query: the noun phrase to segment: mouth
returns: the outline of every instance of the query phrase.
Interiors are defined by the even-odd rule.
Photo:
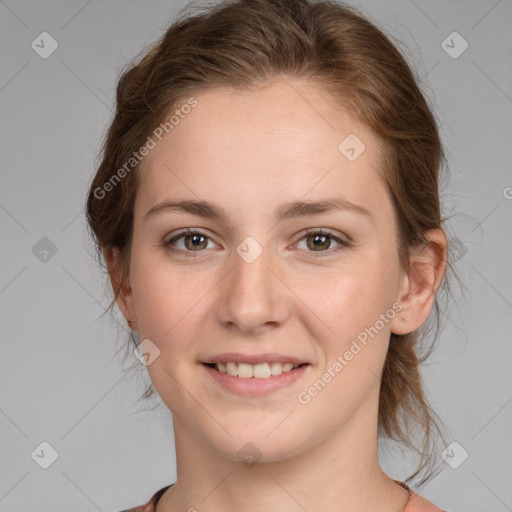
[[[254,378],[255,379],[267,379],[281,375],[285,373],[291,372],[301,367],[309,365],[305,363],[298,364],[290,362],[280,363],[282,362],[266,362],[255,364],[244,363],[242,362],[226,361],[228,362],[208,363],[202,363],[210,368],[220,373],[235,377],[246,379]]]
[[[201,366],[206,370],[213,382],[225,390],[243,397],[254,397],[268,395],[298,383],[310,372],[311,364],[295,357],[288,355],[271,353],[254,355],[235,353],[226,353],[202,362]]]
[[[297,384],[299,380],[304,379],[310,372],[312,365],[305,360],[290,354],[268,352],[264,353],[254,354],[235,352],[226,352],[202,361],[201,365],[209,375],[213,382],[225,390],[241,396],[261,396],[276,392],[281,389]]]

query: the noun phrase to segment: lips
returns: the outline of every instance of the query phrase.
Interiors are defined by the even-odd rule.
[[[284,372],[284,366],[292,366],[292,363],[283,363],[275,362],[270,365],[267,363],[259,363],[252,365],[245,363],[240,363],[231,362],[226,364],[232,367],[224,372],[216,368],[222,367],[225,363],[202,363],[201,365],[210,377],[223,388],[240,396],[261,396],[276,392],[279,390],[292,385],[309,373],[311,365],[307,363],[301,364],[294,368],[288,369]],[[261,361],[261,356],[257,356],[256,359]],[[288,358],[289,359],[297,360],[297,358]],[[221,358],[226,357],[222,354]]]

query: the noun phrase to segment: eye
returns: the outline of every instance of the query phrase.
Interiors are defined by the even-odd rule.
[[[346,247],[350,246],[349,242],[333,235],[332,233],[320,229],[308,231],[305,236],[298,241],[297,246],[304,240],[306,241],[306,251],[313,253],[328,253],[326,254],[311,254],[315,257],[323,257],[339,251]],[[334,250],[326,251],[331,248],[332,241],[334,241],[339,245]]]
[[[180,253],[201,252],[202,249],[208,248],[208,241],[210,238],[205,234],[200,231],[195,230],[187,229],[177,234],[173,237],[163,243],[164,247],[171,252]],[[182,240],[183,242],[180,247],[175,247],[175,243]]]
[[[345,248],[350,246],[350,242],[333,235],[331,232],[320,229],[315,229],[307,232],[295,245],[299,246],[303,240],[307,243],[305,250],[310,253],[314,257],[319,257],[328,256]],[[169,251],[174,253],[190,255],[195,258],[195,253],[202,252],[203,249],[212,248],[208,246],[208,242],[212,239],[207,235],[200,231],[187,228],[163,243],[164,248]],[[339,245],[330,251],[333,241]]]

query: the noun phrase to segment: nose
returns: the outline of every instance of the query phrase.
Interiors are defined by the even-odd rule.
[[[264,250],[254,261],[234,251],[230,270],[218,290],[219,295],[216,304],[216,312],[218,320],[223,326],[246,334],[263,332],[281,325],[286,319],[289,314],[289,304],[290,294],[279,271],[278,266],[269,251]]]

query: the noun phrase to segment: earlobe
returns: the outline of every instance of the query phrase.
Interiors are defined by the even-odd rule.
[[[126,320],[130,328],[136,323],[135,315],[130,312],[134,311],[132,291],[129,281],[121,283],[121,285],[116,300],[118,306]],[[119,255],[119,249],[108,247],[103,249],[103,252],[113,290],[117,291],[120,283],[116,266]]]
[[[400,305],[400,309],[390,323],[390,331],[395,334],[407,334],[407,332],[410,332],[408,325],[407,318],[407,308],[408,306],[406,298],[410,287],[409,277],[407,273],[403,277],[400,287],[400,291],[398,295],[396,300]]]
[[[412,250],[411,261],[409,272],[404,276],[397,300],[403,305],[403,308],[390,324],[391,332],[400,335],[409,333],[420,327],[427,319],[433,306],[436,294],[441,283],[446,267],[447,241],[443,229],[428,230],[424,235],[429,242]]]

